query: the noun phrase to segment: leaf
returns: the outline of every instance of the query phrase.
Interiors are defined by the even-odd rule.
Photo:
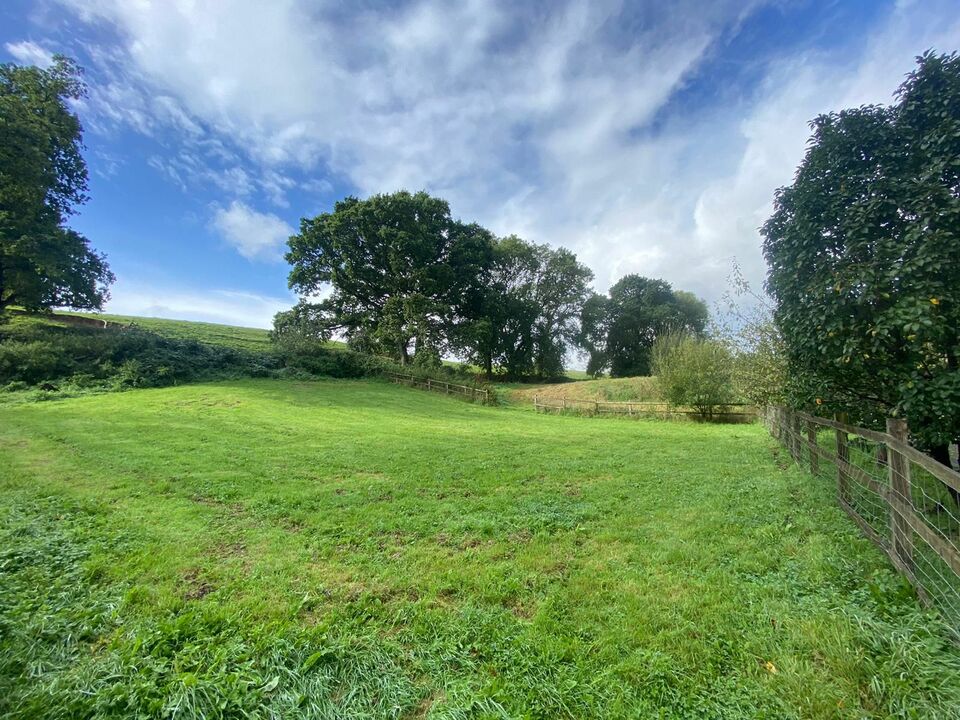
[[[275,676],[262,687],[262,691],[266,693],[270,693],[276,689],[278,685],[280,680],[279,676]]]
[[[326,651],[318,651],[309,656],[304,662],[301,667],[301,671],[306,671],[310,669],[320,660],[324,657]]]

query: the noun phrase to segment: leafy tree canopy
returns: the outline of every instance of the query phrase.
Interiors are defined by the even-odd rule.
[[[658,336],[668,331],[702,334],[709,318],[709,312],[704,302],[691,293],[673,290],[668,282],[632,274],[624,277],[611,287],[608,296],[594,295],[586,302],[582,319],[581,342],[589,353],[588,372],[595,375],[608,369],[612,377],[649,375],[651,370],[651,350]]]
[[[447,202],[422,192],[414,194],[403,191],[388,195],[376,195],[364,201],[353,197],[337,202],[333,212],[302,220],[299,234],[290,238],[286,259],[293,265],[289,278],[290,286],[303,295],[317,294],[327,283],[333,287],[332,296],[312,307],[298,306],[296,323],[308,318],[319,335],[337,330],[344,332],[353,347],[389,355],[403,363],[409,362],[411,347],[415,347],[418,361],[437,361],[449,327],[480,301],[484,271],[490,262],[492,234],[478,226],[453,220]]]
[[[929,448],[942,448],[960,435],[960,263],[956,262],[960,239],[960,57],[926,53],[899,89],[892,107],[867,106],[821,116],[812,123],[813,135],[793,185],[777,191],[774,214],[762,228],[765,255],[769,266],[767,287],[776,304],[776,320],[785,342],[794,405],[846,411],[861,421],[881,415],[905,415],[916,437]]]
[[[593,273],[569,251],[526,242],[514,236],[494,240],[492,247],[492,261],[484,277],[482,300],[458,328],[456,345],[468,359],[483,368],[489,377],[495,366],[511,377],[554,377],[562,374],[564,359],[579,336],[579,320]]]
[[[59,55],[50,69],[0,64],[0,311],[14,303],[35,311],[61,305],[98,310],[107,298],[107,287],[114,279],[103,256],[92,251],[86,238],[64,226],[65,219],[86,199],[87,171],[82,154],[82,126],[67,103],[84,95],[80,69],[70,60]]]

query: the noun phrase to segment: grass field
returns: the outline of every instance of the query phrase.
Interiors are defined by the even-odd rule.
[[[643,718],[955,718],[960,707],[960,652],[882,557],[834,505],[834,490],[793,467],[760,427],[581,419],[485,407],[380,382],[252,380],[135,391],[0,408],[0,717]]]
[[[57,315],[71,315],[96,319],[119,324],[134,324],[163,336],[183,340],[191,340],[243,350],[268,352],[273,349],[268,330],[263,329],[192,321],[186,321],[134,316],[116,315],[104,313],[61,312]]]
[[[655,377],[630,377],[628,378],[611,378],[587,379],[556,384],[538,385],[512,385],[507,391],[507,396],[512,402],[530,404],[535,395],[544,399],[557,400],[564,398],[576,400],[595,400],[613,402],[629,401],[642,402],[658,402],[663,400]]]

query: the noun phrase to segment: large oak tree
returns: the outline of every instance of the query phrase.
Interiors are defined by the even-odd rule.
[[[33,311],[59,306],[99,310],[108,296],[107,287],[113,280],[104,256],[93,251],[85,237],[63,225],[76,206],[86,200],[87,170],[82,154],[82,127],[76,114],[71,111],[68,101],[82,97],[84,90],[79,68],[65,57],[58,57],[49,69],[0,64],[0,312],[11,305],[19,305]]]
[[[293,266],[289,279],[290,287],[305,296],[319,293],[329,284],[333,293],[320,303],[305,302],[277,319],[277,329],[302,326],[305,317],[320,335],[340,330],[354,348],[385,354],[406,365],[415,351],[417,362],[438,362],[450,328],[480,300],[484,272],[490,261],[492,235],[482,227],[453,220],[447,201],[426,194],[403,191],[361,199],[350,197],[336,203],[333,212],[301,220],[300,233],[290,238],[286,258]]]

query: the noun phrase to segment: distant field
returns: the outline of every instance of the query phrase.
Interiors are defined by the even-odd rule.
[[[57,315],[72,315],[97,319],[120,324],[135,324],[143,328],[164,336],[179,339],[191,340],[252,351],[267,351],[272,349],[268,331],[264,329],[224,325],[212,323],[132,316],[116,315],[104,313],[82,313],[58,312]]]
[[[507,393],[509,399],[514,402],[531,403],[535,395],[545,399],[559,399],[564,398],[581,400],[657,402],[662,400],[655,377],[633,377],[631,378],[602,378],[555,384],[541,385],[511,386]]]
[[[960,704],[960,648],[950,643],[882,556],[834,504],[835,489],[795,469],[760,427],[625,421],[596,422],[481,406],[380,382],[251,380],[134,391],[0,407],[0,717],[567,718],[955,718]]]

